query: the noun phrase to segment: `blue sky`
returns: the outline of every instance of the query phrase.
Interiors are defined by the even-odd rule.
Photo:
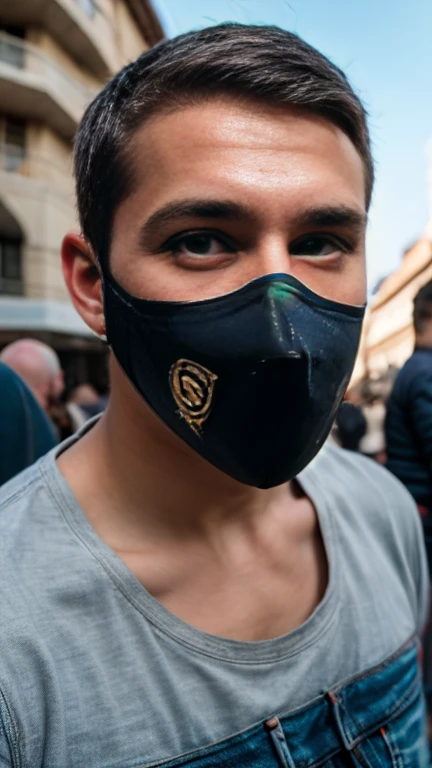
[[[399,264],[403,251],[422,234],[429,218],[426,145],[432,134],[432,0],[153,0],[154,6],[159,13],[166,31],[170,35],[224,21],[276,24],[297,33],[328,56],[346,72],[369,112],[377,175],[377,181],[371,213],[368,240],[369,283],[371,287]]]

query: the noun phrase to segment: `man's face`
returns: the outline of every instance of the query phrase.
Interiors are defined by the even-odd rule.
[[[113,275],[130,294],[149,299],[169,301],[200,300],[227,293],[264,274],[287,273],[296,277],[318,294],[338,302],[361,305],[366,299],[365,259],[365,181],[362,160],[348,137],[331,123],[308,114],[251,102],[237,103],[230,99],[219,99],[153,117],[137,133],[130,145],[135,184],[134,190],[120,205],[114,217],[110,262]]]

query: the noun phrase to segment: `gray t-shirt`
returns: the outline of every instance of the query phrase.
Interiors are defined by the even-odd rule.
[[[242,642],[202,633],[171,614],[149,594],[121,560],[95,533],[55,463],[58,448],[2,489],[0,499],[0,768],[13,765],[23,768],[101,768],[151,765],[227,737],[277,713],[284,713],[306,703],[341,680],[365,670],[388,657],[421,629],[426,617],[427,575],[421,527],[415,505],[402,485],[374,462],[327,445],[298,480],[316,506],[329,562],[330,582],[324,598],[307,622],[286,636],[259,642]]]

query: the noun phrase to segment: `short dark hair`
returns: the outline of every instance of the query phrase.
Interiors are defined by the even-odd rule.
[[[220,95],[232,95],[238,98],[259,100],[274,105],[296,107],[325,118],[337,126],[349,137],[364,162],[367,207],[371,198],[374,174],[366,112],[343,72],[319,52],[296,35],[276,27],[221,24],[166,40],[141,55],[137,60],[123,68],[102,90],[86,110],[76,137],[75,150],[75,172],[78,208],[82,230],[100,260],[104,261],[109,253],[112,219],[117,207],[133,187],[132,159],[128,156],[128,142],[131,136],[151,115]]]
[[[424,329],[426,324],[431,323],[432,319],[432,279],[420,289],[414,299],[414,305],[413,318],[415,333],[421,333]]]
[[[341,405],[336,418],[337,431],[342,447],[348,450],[355,451],[359,451],[360,440],[365,436],[367,429],[367,423],[366,418],[361,408],[345,400]]]

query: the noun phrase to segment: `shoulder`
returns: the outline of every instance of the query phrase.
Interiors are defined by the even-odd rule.
[[[31,624],[32,603],[34,599],[33,588],[44,561],[44,551],[43,540],[47,538],[49,522],[44,526],[43,519],[44,515],[48,518],[50,513],[49,504],[49,496],[40,467],[39,461],[2,486],[0,490],[0,600],[2,607],[2,620],[0,624],[0,670],[3,665],[3,658],[6,652],[13,652],[13,645],[7,645],[16,631],[22,638],[26,633],[25,628]]]
[[[50,676],[50,662],[52,650],[47,643],[45,627],[53,622],[58,605],[53,606],[48,593],[58,582],[50,541],[55,530],[55,516],[48,486],[41,465],[47,459],[43,458],[0,488],[0,598],[1,610],[0,633],[0,733],[6,737],[13,758],[12,762],[21,765],[21,749],[24,754],[27,739],[43,731],[43,723],[47,710],[47,692],[53,699],[53,688]],[[0,740],[0,766],[8,745]],[[34,753],[35,764],[41,764]],[[36,700],[41,706],[33,706]]]
[[[40,545],[43,516],[47,519],[50,513],[50,507],[51,501],[49,489],[44,477],[42,466],[47,457],[45,457],[11,479],[0,488],[0,574],[4,584],[8,574],[16,578],[20,570],[20,564],[23,560],[23,552],[28,550],[28,546],[33,552]]]
[[[11,389],[18,389],[19,385],[21,381],[17,374],[10,368],[2,362],[0,360],[0,382],[2,386],[6,386]]]
[[[428,578],[423,533],[418,510],[413,498],[399,480],[378,463],[361,455],[326,444],[318,456],[305,472],[306,483],[311,483],[318,496],[325,498],[334,523],[337,527],[345,552],[362,553],[370,572],[376,570],[377,574],[392,574],[416,609],[419,628],[423,622],[427,604]]]
[[[40,468],[40,462],[37,462],[20,473],[0,487],[0,531],[4,526],[8,517],[16,512],[28,507],[34,495],[44,483]]]
[[[423,370],[428,372],[432,372],[432,349],[416,349],[410,358],[405,362],[404,368],[407,368],[409,370]]]
[[[11,590],[16,588],[28,593],[25,602],[35,586],[42,571],[49,571],[49,561],[55,553],[59,542],[64,539],[63,532],[66,526],[62,512],[61,498],[56,490],[56,476],[55,457],[57,449],[53,448],[50,452],[0,487],[0,595],[3,595],[9,584]]]
[[[7,366],[0,363],[0,389],[1,393],[0,406],[0,442],[2,449],[0,453],[0,484],[16,474],[55,446],[57,441],[51,422],[23,381]]]
[[[34,405],[36,410],[40,410],[33,395],[22,379],[10,368],[6,365],[0,362],[0,384],[2,395],[0,405],[3,413],[6,414],[13,412],[16,407],[22,408],[24,404]]]
[[[1,426],[3,431],[5,419],[8,424],[11,420],[16,421],[16,419],[23,416],[23,402],[27,393],[27,388],[18,376],[7,366],[0,362],[0,386],[2,395],[0,403]]]
[[[375,534],[387,534],[389,526],[401,534],[414,528],[416,534],[419,529],[419,514],[413,498],[399,480],[380,464],[358,453],[351,452],[332,445],[326,444],[316,458],[305,471],[306,477],[319,486],[322,492],[346,511],[350,510],[366,525],[373,524]]]
[[[13,510],[12,515],[17,509],[21,510],[26,509],[32,505],[32,500],[42,491],[46,493],[48,489],[45,480],[43,472],[43,465],[46,461],[48,457],[44,457],[20,473],[0,487],[0,528],[1,528],[8,514]]]
[[[426,380],[429,384],[432,380],[432,350],[416,350],[410,358],[405,363],[401,369],[396,379],[395,388],[402,385],[409,386],[421,384]]]

